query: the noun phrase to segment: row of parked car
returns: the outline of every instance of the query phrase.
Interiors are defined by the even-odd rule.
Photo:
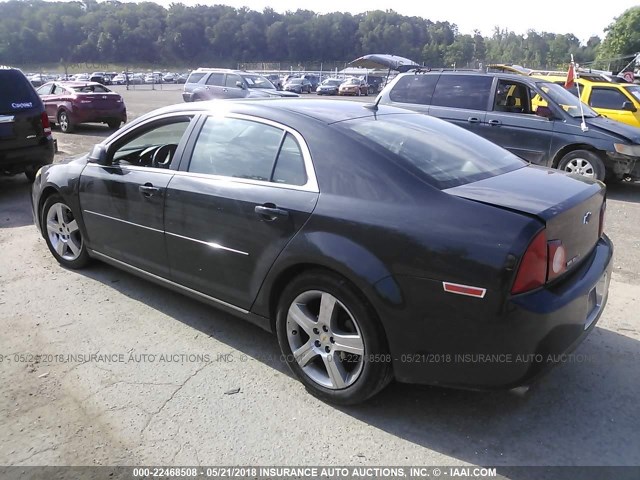
[[[320,82],[320,77],[313,74],[289,75],[281,79],[277,74],[261,75],[257,73],[238,70],[211,68],[200,68],[193,71],[187,80],[184,88],[183,97],[184,101],[196,101],[220,98],[249,98],[270,96],[275,97],[296,96],[301,94],[315,92],[319,95],[350,95],[355,96],[375,94],[383,83],[383,77],[370,76],[366,79],[357,77],[337,78],[327,78]]]
[[[27,77],[34,87],[38,87],[50,81],[79,81],[84,82],[89,81],[99,83],[103,85],[148,84],[159,84],[163,83],[184,84],[188,77],[189,73],[163,72],[152,72],[148,73],[132,72],[121,72],[123,73],[97,71],[90,73],[82,73],[70,75],[58,74],[46,74],[42,73],[32,74],[27,74]]]

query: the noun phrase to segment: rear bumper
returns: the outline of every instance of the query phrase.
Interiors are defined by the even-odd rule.
[[[586,361],[582,358],[568,356],[584,339],[595,326],[606,304],[612,266],[613,244],[603,235],[589,258],[560,285],[511,297],[502,302],[498,292],[488,292],[484,299],[451,295],[442,291],[442,283],[426,279],[406,278],[398,281],[405,296],[407,305],[413,303],[413,318],[402,319],[397,316],[390,322],[385,322],[396,377],[400,382],[430,384],[475,389],[506,389],[529,384],[553,365],[567,361]]]
[[[39,166],[53,163],[54,153],[54,139],[50,136],[41,141],[39,145],[9,150],[0,150],[0,170],[12,173],[18,173],[23,172],[25,168],[33,165]]]
[[[183,92],[182,95],[183,101],[186,102],[191,102],[193,101],[192,96],[193,98],[193,94],[190,92]]]

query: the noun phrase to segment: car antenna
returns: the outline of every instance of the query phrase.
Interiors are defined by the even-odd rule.
[[[379,94],[374,103],[368,103],[363,105],[363,107],[375,112],[378,110],[378,105],[381,99],[381,95]]]

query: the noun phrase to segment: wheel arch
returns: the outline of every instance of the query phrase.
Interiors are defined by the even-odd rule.
[[[265,279],[251,309],[253,313],[269,318],[272,331],[274,331],[277,309],[282,293],[290,281],[297,276],[313,270],[319,270],[342,277],[352,285],[377,315],[386,334],[383,318],[390,309],[401,306],[403,301],[400,289],[386,265],[370,251],[349,239],[327,232],[313,232],[312,234],[297,238],[294,244],[290,245],[273,267]],[[309,251],[316,252],[313,256],[308,255]]]
[[[52,186],[48,184],[42,191],[39,198],[36,212],[38,225],[38,228],[41,229],[40,225],[42,224],[42,211],[45,203],[47,199],[53,195],[60,195],[59,190]],[[42,235],[45,235],[44,231],[41,231]]]
[[[602,151],[589,144],[579,143],[575,144],[570,144],[563,147],[556,153],[553,159],[552,166],[554,168],[558,168],[558,166],[563,157],[569,153],[578,150],[586,150],[594,153],[602,157]]]

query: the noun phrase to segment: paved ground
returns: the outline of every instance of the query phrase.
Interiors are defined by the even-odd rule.
[[[279,361],[277,341],[265,332],[211,308],[100,263],[80,272],[65,270],[54,261],[31,221],[28,183],[21,177],[0,178],[0,415],[0,465],[268,464],[395,465],[638,465],[640,448],[638,402],[640,395],[640,217],[640,185],[626,184],[610,187],[606,229],[617,246],[609,304],[597,328],[577,351],[585,361],[564,364],[550,373],[524,397],[510,393],[476,393],[395,384],[362,407],[336,408],[310,397]],[[81,153],[110,132],[106,127],[90,126],[68,136],[55,131],[62,155]],[[156,107],[180,100],[179,91],[126,92],[130,118]],[[79,355],[66,364],[53,355]],[[90,353],[110,356],[89,358]]]

